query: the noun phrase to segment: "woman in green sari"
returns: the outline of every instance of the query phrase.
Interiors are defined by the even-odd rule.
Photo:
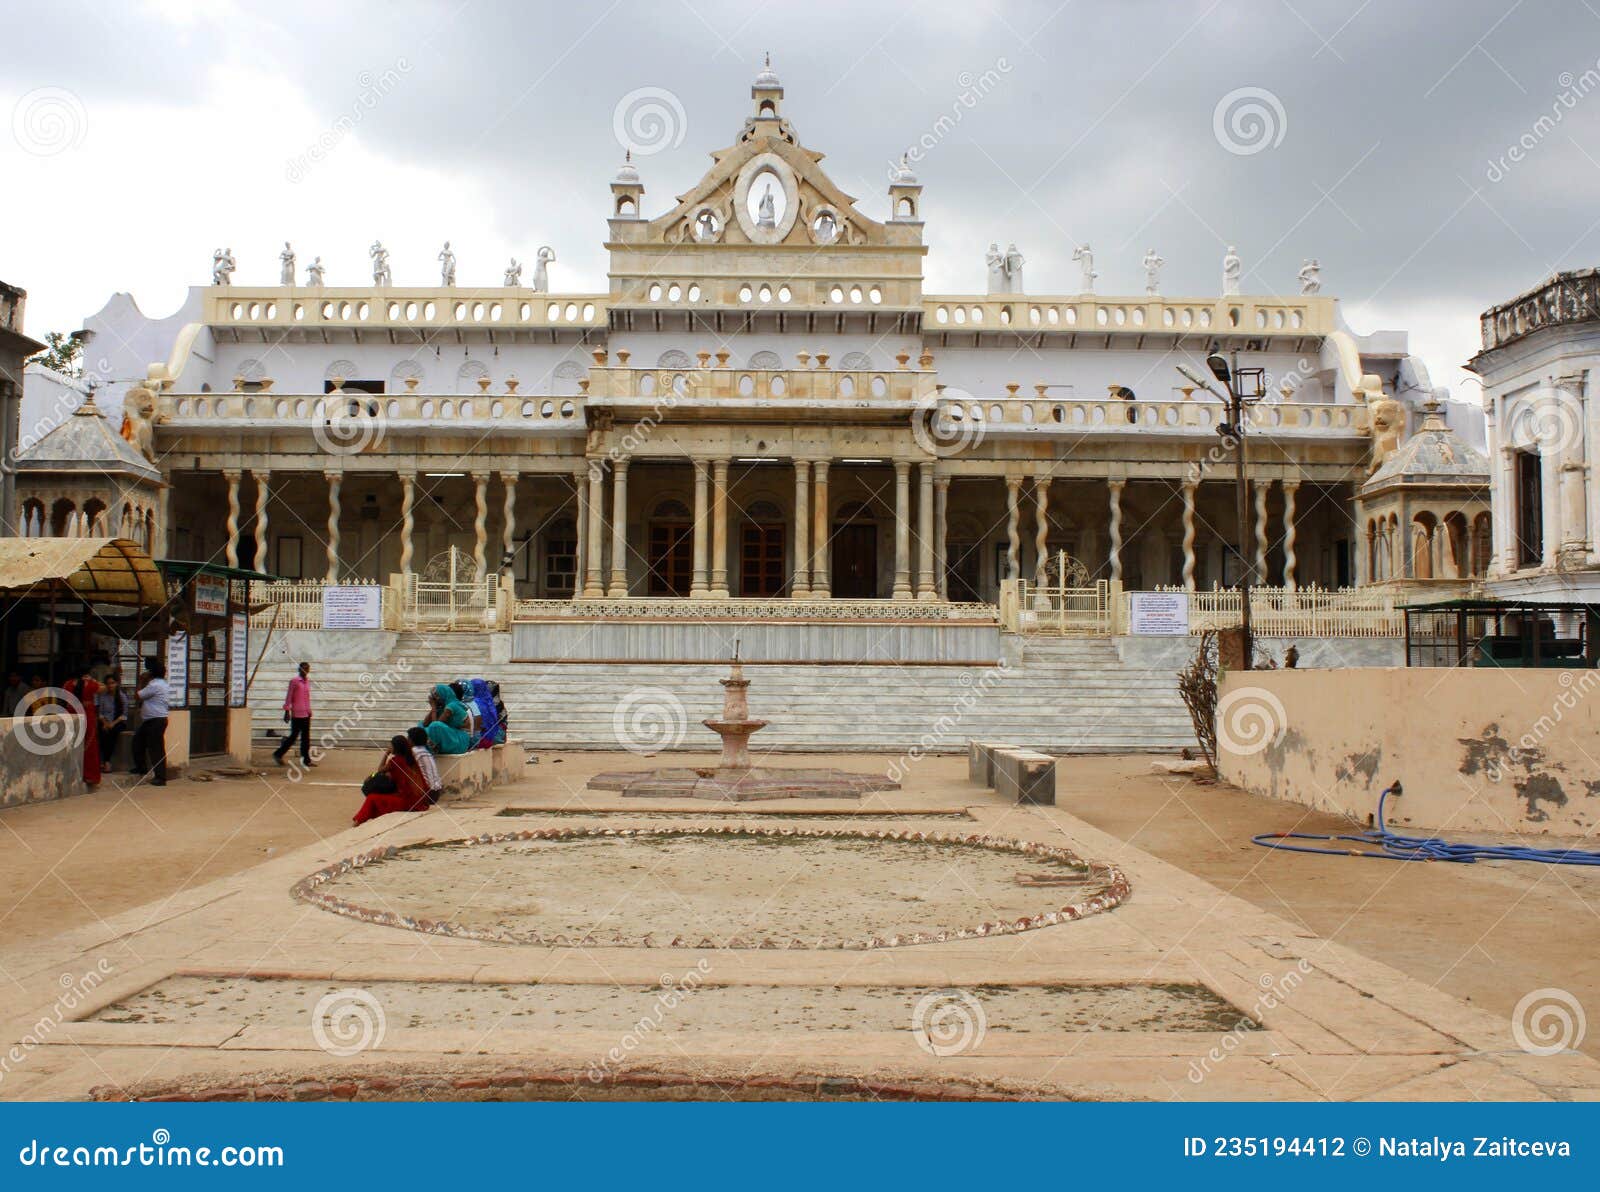
[[[471,737],[468,729],[469,719],[467,710],[447,684],[440,683],[435,686],[429,698],[430,710],[422,725],[429,739],[429,748],[437,755],[453,755],[467,753],[471,746]]]

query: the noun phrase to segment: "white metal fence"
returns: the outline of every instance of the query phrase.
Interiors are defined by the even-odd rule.
[[[1404,634],[1404,617],[1392,591],[1360,588],[1325,589],[1321,588],[1256,587],[1249,590],[1252,631],[1261,636],[1346,637],[1398,637]],[[1237,589],[1213,589],[1188,593],[1190,633],[1239,625],[1241,618],[1241,598]],[[1179,587],[1157,588],[1163,592],[1183,592]]]
[[[1002,624],[1018,632],[1065,635],[1106,636],[1116,632],[1116,602],[1113,598],[1113,585],[1108,581],[1097,581],[1088,586],[1038,585],[1026,580],[1018,580],[1006,585],[1002,592]]]

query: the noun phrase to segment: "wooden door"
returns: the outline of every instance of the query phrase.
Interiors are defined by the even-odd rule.
[[[779,523],[765,523],[745,522],[742,529],[740,555],[740,594],[747,597],[780,597],[785,591],[785,527]]]
[[[948,543],[946,550],[946,575],[948,599],[957,602],[977,602],[981,600],[981,566],[983,558],[982,545],[977,543]]]
[[[691,592],[693,572],[692,524],[688,522],[657,520],[651,522],[648,537],[648,565],[647,594],[652,596],[687,597]]]
[[[832,565],[832,596],[842,599],[872,599],[878,597],[878,536],[876,523],[851,523],[835,526],[831,547]]]

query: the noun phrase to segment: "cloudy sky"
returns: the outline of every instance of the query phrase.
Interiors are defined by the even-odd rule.
[[[463,284],[497,282],[509,254],[528,261],[541,243],[554,246],[553,289],[604,290],[606,187],[622,156],[618,132],[636,141],[651,215],[703,173],[709,151],[732,142],[749,107],[749,82],[770,49],[797,133],[871,216],[883,217],[888,162],[920,145],[930,291],[981,290],[988,242],[1015,241],[1026,255],[1029,291],[1056,294],[1077,288],[1072,245],[1093,243],[1102,293],[1139,293],[1147,247],[1166,257],[1166,293],[1215,295],[1226,244],[1239,246],[1246,292],[1290,293],[1301,258],[1315,256],[1356,330],[1407,328],[1438,382],[1474,397],[1457,366],[1475,350],[1477,313],[1560,269],[1595,265],[1600,253],[1600,5],[1579,0],[1367,0],[881,3],[594,0],[560,4],[144,0],[115,5],[60,0],[16,9],[0,47],[0,101],[11,135],[0,137],[0,278],[29,290],[29,331],[72,330],[115,290],[130,290],[147,314],[168,314],[208,273],[213,248],[232,247],[242,281],[275,282],[281,241],[325,260],[331,284],[368,279],[367,244],[384,239],[400,284],[434,282],[440,241],[453,240]]]

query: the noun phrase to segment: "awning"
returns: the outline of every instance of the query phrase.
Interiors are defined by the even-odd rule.
[[[270,574],[254,570],[228,566],[207,561],[163,559],[155,563],[164,575],[184,580],[195,575],[204,575],[221,579],[270,582],[278,578]]]
[[[92,603],[158,608],[167,601],[166,587],[153,559],[135,541],[119,538],[0,538],[0,596],[12,599],[28,597],[48,598],[53,587]]]

